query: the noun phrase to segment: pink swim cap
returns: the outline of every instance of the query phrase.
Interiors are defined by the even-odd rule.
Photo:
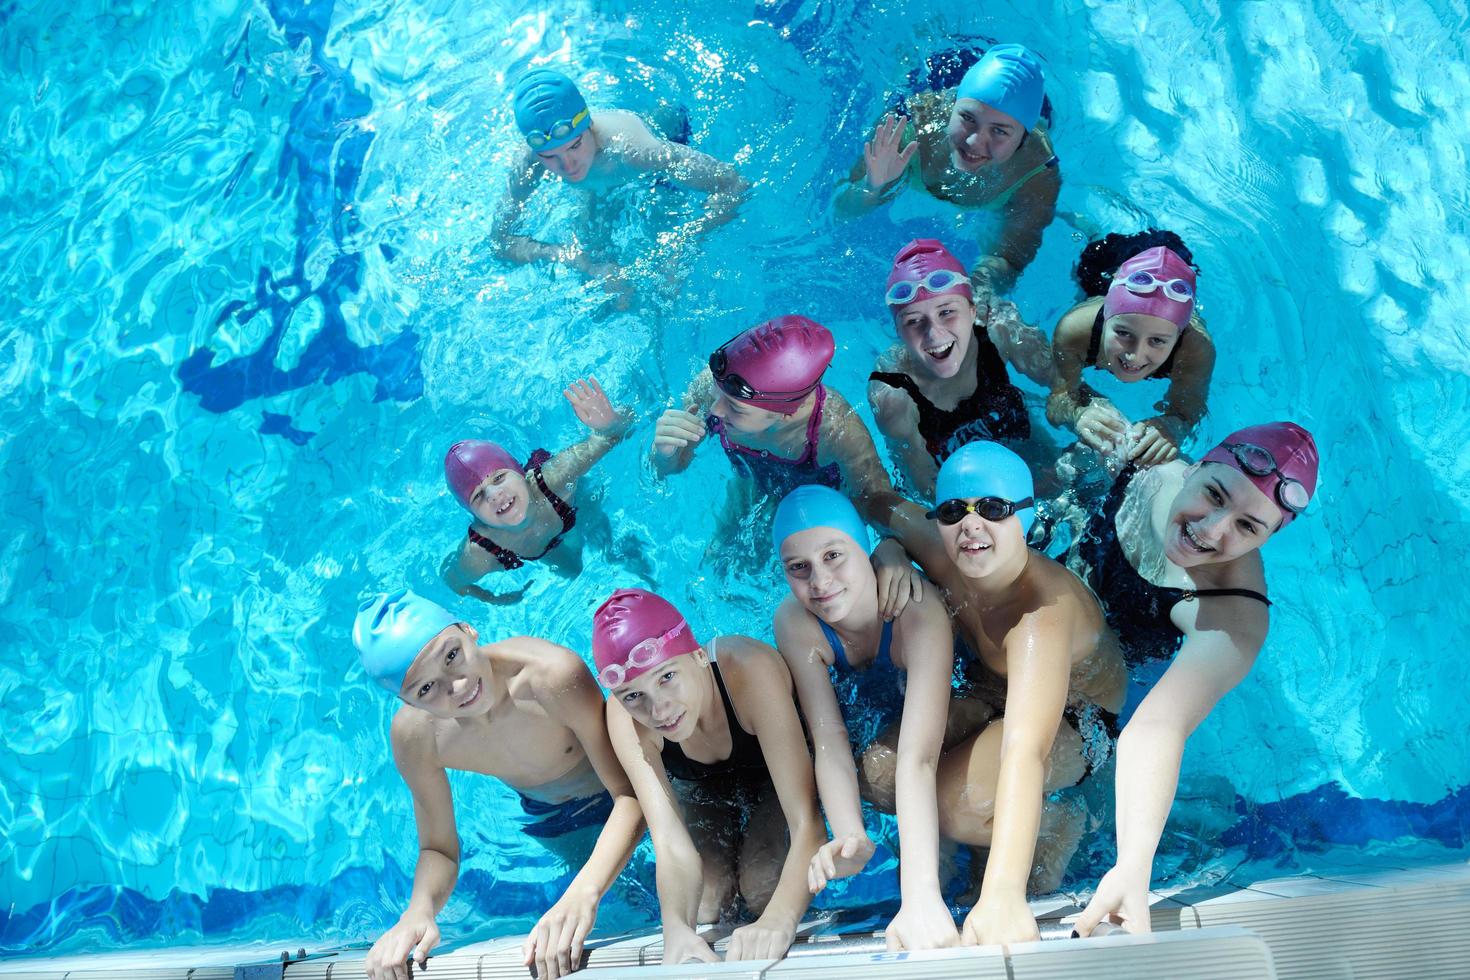
[[[463,440],[454,444],[447,452],[444,463],[446,479],[449,488],[459,501],[468,509],[474,492],[484,480],[498,470],[509,468],[524,475],[524,469],[500,444],[482,440]]]
[[[1282,503],[1281,484],[1286,481],[1298,482],[1306,493],[1305,505],[1315,493],[1318,481],[1319,453],[1312,435],[1302,427],[1292,422],[1275,422],[1241,429],[1233,433],[1206,454],[1201,461],[1222,463],[1237,469],[1282,510],[1282,528],[1297,515]],[[1249,452],[1238,447],[1258,447],[1267,451],[1279,472],[1257,473],[1246,467],[1238,453],[1245,455],[1247,461],[1252,461]],[[1261,465],[1255,465],[1255,469],[1266,469]]]
[[[700,647],[686,621],[673,605],[658,595],[642,589],[621,589],[616,591],[595,611],[593,619],[593,655],[600,682],[609,690],[636,678],[669,659],[696,651]]]
[[[796,412],[802,402],[818,385],[835,352],[835,341],[827,328],[803,316],[789,315],[773,319],[741,333],[715,351],[708,361],[715,380],[728,396],[763,409],[789,415]]]
[[[1156,246],[1140,253],[1125,261],[1114,274],[1104,302],[1104,318],[1133,313],[1152,315],[1174,323],[1181,331],[1187,327],[1195,306],[1194,296],[1196,276],[1192,267],[1166,246]],[[1188,298],[1183,300],[1170,297],[1162,283],[1177,279],[1187,282]],[[1150,276],[1160,283],[1148,291],[1139,292],[1129,288],[1129,276],[1135,276],[1146,284]]]
[[[899,310],[911,303],[929,299],[941,295],[962,295],[973,302],[973,294],[967,269],[938,241],[933,239],[916,239],[904,246],[895,257],[886,286],[889,304]],[[932,290],[927,287],[926,280],[931,274],[942,270],[957,276],[942,287]],[[899,284],[909,284],[895,295],[895,286]]]

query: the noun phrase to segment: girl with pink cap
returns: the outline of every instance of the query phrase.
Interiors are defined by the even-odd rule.
[[[1250,672],[1270,627],[1261,545],[1305,510],[1318,484],[1318,450],[1309,432],[1292,422],[1276,422],[1235,431],[1194,465],[1179,459],[1144,470],[1130,464],[1117,478],[1104,505],[1074,549],[1071,563],[1082,566],[1130,665],[1166,659],[1168,667],[1130,719],[1117,744],[1118,862],[1104,877],[1076,927],[1085,936],[1106,916],[1134,933],[1150,931],[1148,890],[1152,863],[1175,792],[1185,741],[1219,701]]]
[[[1023,395],[1009,378],[1007,362],[1045,387],[1052,382],[1050,346],[1038,330],[1022,322],[1014,304],[987,294],[978,308],[966,268],[936,239],[917,239],[906,244],[896,255],[888,278],[885,298],[901,341],[880,357],[869,379],[868,397],[876,421],[904,477],[924,498],[932,498],[939,466],[959,447],[974,439],[999,441],[1017,450],[1034,436]]]
[[[1000,230],[973,272],[978,287],[984,279],[998,292],[1007,289],[1038,252],[1043,231],[1053,218],[1061,181],[1056,157],[1042,116],[1044,77],[1041,64],[1033,52],[1018,44],[996,44],[968,70],[955,89],[912,95],[898,111],[884,115],[836,201],[838,213],[856,217],[891,201],[908,187],[964,209],[987,210],[1000,215]]]
[[[712,433],[719,441],[747,494],[745,499],[731,498],[727,513],[747,513],[761,495],[773,505],[798,485],[819,484],[838,489],[845,486],[850,497],[860,498],[892,488],[867,428],[843,396],[821,382],[836,349],[832,334],[823,326],[799,314],[772,319],[735,336],[710,354],[708,369],[697,375],[683,397],[683,407],[666,409],[656,425],[652,459],[656,471],[663,475],[681,472],[691,464],[696,446]]]
[[[1202,419],[1215,357],[1214,345],[1195,309],[1195,270],[1181,241],[1171,233],[1152,231],[1128,238],[1113,236],[1089,247],[1078,267],[1079,282],[1093,281],[1081,268],[1122,242],[1167,241],[1137,252],[1110,273],[1106,295],[1086,298],[1061,318],[1052,340],[1056,371],[1046,413],[1051,424],[1073,428],[1082,443],[1104,454],[1126,450],[1126,459],[1147,467],[1177,458],[1182,443]],[[1085,368],[1102,369],[1126,384],[1150,378],[1170,380],[1169,386],[1158,406],[1161,414],[1132,424],[1117,408],[1081,380]]]
[[[696,925],[716,921],[738,894],[758,919],[731,933],[726,960],[779,959],[785,955],[810,901],[808,866],[825,836],[816,802],[812,764],[792,695],[791,678],[775,649],[744,636],[722,636],[701,645],[679,610],[660,596],[638,588],[617,590],[593,615],[593,654],[599,682],[609,691],[606,727],[643,810],[654,846],[666,965],[718,960]]]
[[[497,595],[474,584],[487,573],[518,568],[528,561],[544,561],[571,575],[580,571],[580,536],[573,533],[578,518],[574,502],[579,479],[629,433],[631,413],[615,410],[594,377],[573,382],[563,393],[581,422],[593,431],[587,438],[554,455],[541,448],[534,451],[524,465],[499,444],[484,440],[461,440],[450,447],[444,461],[446,481],[451,492],[472,517],[464,543],[445,562],[443,574],[448,585],[460,595],[472,595],[489,603],[513,601],[519,594]]]

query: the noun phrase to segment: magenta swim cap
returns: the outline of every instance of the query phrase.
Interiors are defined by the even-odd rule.
[[[932,239],[916,239],[905,245],[896,255],[886,284],[887,298],[890,305],[899,309],[909,304],[941,295],[962,295],[973,302],[973,294],[967,270],[939,241]],[[931,283],[930,276],[937,272],[949,274],[936,276]]]
[[[1297,483],[1305,490],[1305,499],[1299,502],[1303,508],[1315,493],[1318,481],[1319,453],[1312,435],[1302,427],[1292,422],[1275,422],[1241,429],[1233,433],[1206,454],[1200,462],[1219,462],[1237,469],[1282,510],[1282,528],[1297,515],[1282,502],[1290,498],[1283,485]],[[1270,459],[1253,452],[1257,448],[1265,450]]]
[[[686,621],[673,605],[658,595],[643,589],[621,589],[616,591],[595,611],[593,619],[593,656],[599,680],[609,690],[637,677],[669,659],[696,651],[700,647]]]
[[[500,444],[482,440],[462,440],[451,446],[446,455],[444,463],[446,479],[449,489],[468,510],[474,492],[484,480],[498,470],[509,468],[524,475],[524,468]]]
[[[818,385],[835,352],[835,341],[827,328],[803,316],[789,315],[773,319],[741,333],[716,350],[710,357],[709,365],[715,380],[728,396],[763,409],[789,415],[796,412],[802,402]]]
[[[1186,328],[1194,309],[1196,276],[1192,267],[1173,251],[1163,246],[1156,246],[1134,256],[1123,263],[1114,274],[1103,305],[1104,318],[1133,313],[1151,315],[1172,322],[1182,330]],[[1175,280],[1184,280],[1185,287],[1168,286]],[[1186,292],[1188,298],[1175,298]]]

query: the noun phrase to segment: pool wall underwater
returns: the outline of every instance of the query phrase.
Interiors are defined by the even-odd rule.
[[[1179,802],[1155,872],[1166,882],[1211,881],[1242,867],[1291,873],[1327,851],[1396,852],[1444,862],[1470,843],[1466,537],[1470,465],[1463,432],[1470,409],[1470,190],[1462,122],[1470,112],[1470,18],[1463,3],[987,3],[977,12],[899,3],[420,3],[329,0],[192,4],[81,2],[0,6],[0,588],[0,953],[23,955],[288,935],[371,941],[406,903],[415,854],[410,798],[392,767],[385,736],[394,705],[363,677],[348,632],[360,596],[404,583],[498,635],[538,634],[587,652],[592,608],[615,586],[655,583],[686,607],[696,631],[765,634],[783,586],[771,568],[726,569],[702,563],[727,466],[707,447],[690,473],[660,485],[644,463],[654,418],[715,345],[761,318],[799,310],[832,327],[840,347],[829,380],[857,403],[872,360],[893,341],[880,295],[890,256],[909,237],[937,236],[974,261],[973,228],[939,211],[834,222],[829,202],[879,110],[928,54],[962,41],[1021,40],[1044,56],[1064,181],[1058,216],[1013,297],[1048,332],[1076,295],[1068,271],[1089,235],[1153,224],[1176,229],[1195,250],[1204,312],[1221,352],[1197,449],[1242,424],[1289,417],[1313,430],[1323,453],[1322,489],[1308,516],[1266,547],[1273,625],[1257,667],[1191,740]],[[501,263],[485,239],[516,146],[506,82],[534,63],[566,65],[597,105],[687,108],[695,145],[737,165],[757,186],[740,219],[706,237],[678,296],[621,313],[578,276]],[[588,373],[641,416],[637,433],[593,474],[604,512],[577,580],[529,570],[521,603],[493,608],[447,592],[437,570],[464,527],[440,475],[443,449],[464,436],[556,449],[578,436],[561,388]],[[566,880],[555,856],[519,836],[513,794],[489,779],[453,775],[465,871],[441,923],[449,937],[525,931]],[[653,928],[656,920],[647,845],[602,913],[602,929]],[[885,849],[874,869],[824,901],[837,908],[894,894],[894,858]],[[1105,827],[1091,835],[1067,887],[1090,889],[1111,841]],[[568,208],[548,194],[533,215],[549,238],[569,227]],[[645,221],[614,229],[629,253],[654,247]]]

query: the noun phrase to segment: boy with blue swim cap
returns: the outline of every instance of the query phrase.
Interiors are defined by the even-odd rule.
[[[1040,936],[1026,900],[1027,888],[1050,891],[1058,884],[1082,831],[1080,815],[1059,806],[1044,805],[1044,796],[1078,783],[1107,761],[1125,691],[1127,671],[1094,594],[1068,568],[1027,547],[1025,536],[1035,514],[1033,479],[1023,459],[996,442],[974,441],[958,449],[939,469],[935,508],[927,512],[896,495],[885,500],[885,523],[898,540],[881,544],[874,554],[881,580],[896,571],[906,575],[911,555],[946,595],[960,637],[968,647],[975,691],[993,700],[997,717],[975,736],[950,751],[959,758],[940,771],[938,795],[945,835],[968,845],[991,848],[979,900],[964,922],[964,942],[984,944],[1037,940]]]
[[[890,201],[909,186],[966,209],[989,210],[1002,216],[995,241],[982,244],[983,255],[971,273],[977,290],[1006,290],[1039,250],[1042,233],[1053,217],[1060,186],[1059,165],[1042,118],[1045,75],[1038,57],[1022,44],[994,44],[966,73],[954,90],[915,93],[883,118],[835,203],[840,213],[856,217]]]
[[[447,770],[457,769],[493,775],[517,790],[530,821],[526,833],[549,841],[595,825],[602,828],[589,855],[581,837],[562,846],[585,863],[554,906],[543,915],[523,945],[527,965],[535,964],[539,977],[560,977],[580,966],[583,940],[594,925],[600,900],[620,872],[643,830],[641,810],[606,733],[601,692],[581,659],[570,650],[536,638],[520,636],[482,645],[477,632],[445,609],[405,588],[366,599],[358,608],[352,638],[369,678],[404,701],[392,721],[390,738],[396,767],[412,793],[420,847],[411,898],[399,921],[375,943],[366,960],[367,973],[376,980],[401,976],[410,955],[421,967],[440,938],[436,920],[458,878],[460,849]]]
[[[658,177],[706,195],[704,214],[670,233],[681,244],[732,218],[748,186],[731,166],[685,145],[688,119],[680,118],[672,140],[658,137],[640,115],[620,109],[591,110],[574,81],[558,70],[534,68],[517,80],[512,93],[512,112],[527,148],[513,168],[509,187],[493,219],[492,235],[498,255],[515,263],[550,261],[568,265],[589,276],[603,279],[605,287],[624,301],[630,297],[631,275],[614,260],[610,222],[598,214],[599,197],[635,179]],[[543,180],[556,176],[588,193],[586,216],[570,244],[549,243],[517,230],[529,197]]]

